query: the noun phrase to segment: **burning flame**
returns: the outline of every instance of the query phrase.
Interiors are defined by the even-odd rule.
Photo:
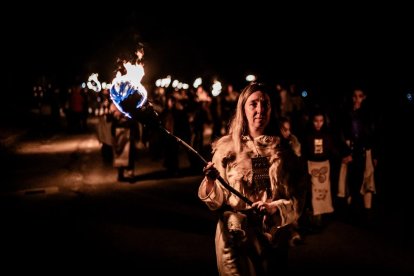
[[[120,71],[118,71],[115,78],[113,79],[110,90],[110,96],[117,108],[124,114],[130,118],[132,117],[131,114],[132,110],[126,110],[122,107],[122,103],[128,98],[134,96],[138,96],[140,97],[135,97],[136,101],[134,104],[136,109],[140,109],[147,101],[147,92],[145,88],[141,83],[141,80],[145,73],[142,64],[132,64],[129,62],[123,64],[126,70],[126,74],[122,75]]]

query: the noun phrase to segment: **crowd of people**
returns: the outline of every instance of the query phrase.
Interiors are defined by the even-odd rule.
[[[340,107],[341,111],[334,114],[317,102],[307,105],[299,94],[295,84],[271,86],[252,81],[239,92],[229,82],[219,95],[213,95],[206,86],[200,85],[194,89],[182,89],[158,87],[149,94],[149,100],[159,116],[160,124],[170,133],[180,138],[211,161],[206,165],[189,153],[188,158],[194,171],[206,173],[199,187],[198,196],[210,209],[219,214],[215,239],[217,263],[220,275],[272,275],[287,268],[288,248],[302,242],[305,233],[321,231],[333,213],[337,213],[357,223],[370,223],[376,189],[374,172],[378,162],[375,116],[366,105],[367,92],[358,86],[353,88],[348,102]],[[135,162],[139,157],[136,144],[144,145],[156,158],[163,158],[165,168],[173,175],[177,175],[179,168],[179,144],[165,136],[161,137],[150,128],[144,127],[142,123],[126,116],[112,100],[108,89],[104,88],[100,94],[98,118],[97,135],[102,145],[102,155],[118,172],[118,181],[135,181]],[[69,104],[71,129],[83,129],[85,122],[85,99],[80,88],[76,87],[71,93]],[[135,53],[134,63],[142,65],[143,49],[139,48]],[[223,180],[240,194],[235,194],[224,185]]]

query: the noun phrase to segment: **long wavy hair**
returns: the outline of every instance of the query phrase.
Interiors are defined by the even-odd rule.
[[[228,132],[234,142],[235,150],[238,151],[242,150],[241,144],[241,140],[242,136],[248,135],[249,131],[247,118],[245,114],[244,107],[246,102],[250,95],[258,91],[260,91],[265,94],[269,96],[270,100],[272,98],[267,88],[264,84],[256,82],[252,82],[243,89],[239,96],[235,113],[233,117],[230,122]],[[264,134],[274,134],[274,128],[275,124],[273,121],[273,116],[271,116],[270,120],[265,130]]]

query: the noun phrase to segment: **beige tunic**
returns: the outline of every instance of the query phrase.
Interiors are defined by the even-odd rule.
[[[276,137],[262,135],[254,139],[243,137],[242,152],[235,153],[230,135],[220,139],[214,149],[213,162],[223,178],[230,185],[253,202],[261,200],[270,203],[272,207],[277,229],[281,229],[295,221],[298,217],[296,200],[289,196],[287,183],[279,183],[277,178],[280,161],[278,155],[277,146],[280,140]],[[263,236],[263,227],[242,216],[227,213],[218,221],[215,240],[217,263],[220,275],[256,275],[262,268],[265,272],[267,265],[267,257],[263,253],[264,248],[270,244]],[[230,192],[217,181],[215,186],[210,193],[206,194],[206,183],[204,179],[199,188],[198,196],[212,210],[218,210],[224,204],[231,207],[234,211],[245,211],[252,208],[238,197]],[[270,164],[269,173],[271,189],[271,195],[270,199],[264,189],[257,191],[253,186],[252,157],[266,156]],[[235,237],[232,227],[240,228],[241,235]]]

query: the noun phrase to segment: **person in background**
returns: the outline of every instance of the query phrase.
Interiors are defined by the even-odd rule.
[[[121,112],[117,109],[113,102],[110,107],[110,112],[112,116],[112,126],[111,131],[113,139],[112,145],[113,151],[113,166],[118,169],[118,181],[126,181],[133,182],[135,175],[135,168],[136,150],[135,143],[138,132],[138,127],[137,122],[127,117]]]
[[[311,180],[310,198],[308,198],[308,206],[312,215],[310,219],[312,223],[311,228],[317,231],[321,230],[323,224],[322,215],[334,212],[331,189],[331,160],[336,151],[334,146],[332,134],[329,131],[326,122],[326,117],[323,111],[317,108],[311,116],[309,128],[305,134],[303,146],[303,153],[304,157],[307,161],[308,172]]]
[[[302,224],[301,220],[308,188],[309,184],[308,179],[306,176],[306,166],[302,157],[302,153],[301,144],[296,136],[291,131],[291,123],[289,118],[285,117],[280,117],[278,123],[279,127],[280,145],[280,155],[284,162],[281,163],[282,168],[280,176],[282,178],[289,183],[296,186],[297,194],[300,204],[298,209],[299,219],[291,225],[291,235],[289,243],[292,247],[303,243],[303,239],[301,233]]]
[[[282,149],[283,148],[291,149],[296,156],[300,157],[301,155],[301,145],[298,139],[291,131],[291,125],[290,120],[286,117],[281,117],[279,120],[279,125],[280,135],[281,141],[280,141]]]
[[[374,138],[375,126],[372,114],[366,105],[366,92],[360,88],[354,88],[352,96],[352,104],[345,114],[340,128],[341,132],[342,144],[341,152],[342,160],[342,165],[339,177],[338,196],[346,199],[350,213],[350,219],[359,223],[366,223],[372,220],[372,201],[373,195],[376,191],[374,176],[374,168],[377,164]]]

